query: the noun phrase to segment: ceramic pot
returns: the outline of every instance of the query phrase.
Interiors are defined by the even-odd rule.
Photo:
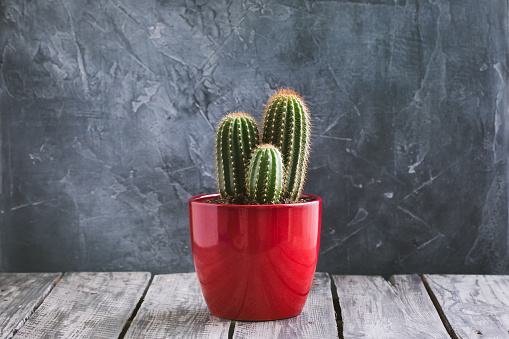
[[[301,196],[312,200],[303,203],[272,205],[232,205],[209,203],[203,202],[208,199],[217,198],[220,194],[207,194],[189,198],[189,218],[193,257],[196,271],[206,303],[211,314],[222,318],[251,321],[283,319],[298,315],[302,311],[313,280],[318,256],[321,224],[321,197],[305,194]]]

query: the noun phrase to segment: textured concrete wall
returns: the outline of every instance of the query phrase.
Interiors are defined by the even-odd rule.
[[[279,87],[295,88],[306,99],[314,120],[312,153],[305,191],[321,195],[324,201],[321,251],[318,270],[339,273],[357,273],[444,272],[509,273],[508,190],[508,0],[431,1],[403,0],[325,1],[165,1],[161,0],[33,1],[4,0],[0,1],[1,224],[0,231],[2,271],[140,270],[176,272],[193,270],[187,218],[187,199],[193,195],[216,191],[213,158],[213,133],[220,118],[229,111],[244,110],[259,118],[268,97]]]

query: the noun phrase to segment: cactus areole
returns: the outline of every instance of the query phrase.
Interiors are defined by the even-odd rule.
[[[246,113],[229,113],[221,119],[216,132],[215,151],[218,193],[196,196],[189,199],[189,215],[192,251],[196,271],[208,309],[213,315],[229,319],[250,321],[283,319],[298,315],[302,311],[312,284],[318,258],[321,223],[321,197],[302,193],[309,155],[310,131],[310,121],[308,109],[304,101],[296,92],[289,90],[278,90],[269,100],[263,114],[263,127],[259,128],[254,118]]]

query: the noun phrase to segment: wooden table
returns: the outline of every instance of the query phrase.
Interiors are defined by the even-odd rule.
[[[471,338],[509,338],[509,276],[449,275],[396,275],[388,281],[379,276],[342,276],[317,273],[305,308],[299,316],[290,319],[264,322],[249,322],[231,321],[215,317],[208,313],[195,273],[155,275],[145,272],[115,272],[97,273],[84,272],[80,273],[0,273],[0,338],[237,338]]]

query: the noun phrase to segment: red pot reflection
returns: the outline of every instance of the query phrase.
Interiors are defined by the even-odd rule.
[[[205,203],[204,200],[218,197],[220,194],[208,194],[189,198],[190,227],[193,256],[196,270],[209,311],[216,316],[229,319],[244,320],[268,320],[288,318],[298,315],[304,306],[314,275],[318,256],[321,221],[321,197],[305,194],[301,196],[314,199],[310,202],[281,205],[232,205]]]

